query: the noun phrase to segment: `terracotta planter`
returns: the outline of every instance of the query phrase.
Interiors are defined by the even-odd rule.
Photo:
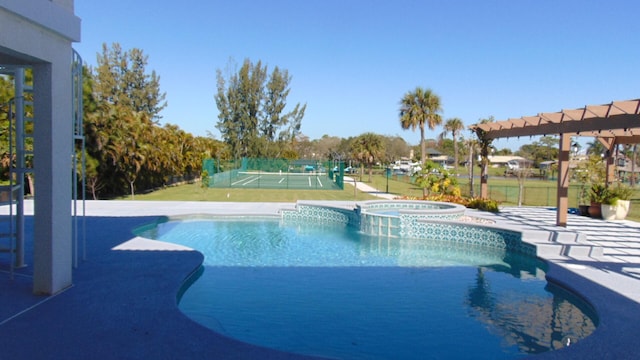
[[[594,218],[598,218],[598,219],[602,218],[601,211],[601,204],[597,203],[591,203],[591,204],[588,208],[588,213],[590,217]]]
[[[616,218],[617,209],[617,205],[610,205],[602,204],[601,207],[601,215],[603,219],[608,221],[615,220]]]
[[[629,211],[630,207],[630,200],[619,200],[617,201],[616,212],[616,220],[624,220],[626,217]]]

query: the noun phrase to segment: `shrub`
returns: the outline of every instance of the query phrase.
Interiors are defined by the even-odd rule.
[[[441,166],[431,161],[426,161],[423,165],[424,167],[415,179],[414,182],[419,187],[426,189],[429,196],[441,196],[443,195],[460,196],[461,192],[456,178]]]
[[[589,197],[591,202],[594,203],[603,203],[607,197],[608,195],[608,191],[605,185],[600,183],[593,183],[589,191]]]
[[[468,198],[454,195],[438,194],[432,194],[422,198],[410,197],[405,196],[398,199],[405,200],[419,200],[434,201],[454,203],[465,206],[467,208],[496,213],[499,212],[499,204],[496,200],[477,198]]]
[[[209,174],[207,170],[204,170],[201,174],[201,181],[202,179],[201,185],[203,188],[207,188],[209,187],[210,179]]]
[[[497,201],[491,199],[475,198],[471,198],[466,205],[467,208],[475,209],[483,211],[491,212],[495,213],[499,212],[499,205]]]
[[[618,183],[614,186],[610,186],[608,191],[610,196],[622,200],[629,200],[633,196],[634,190],[630,187],[620,183]]]

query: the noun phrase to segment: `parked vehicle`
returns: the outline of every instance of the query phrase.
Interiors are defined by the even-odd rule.
[[[518,170],[520,167],[520,165],[518,161],[516,160],[510,160],[507,162],[507,166],[508,170],[513,171]]]
[[[392,166],[392,170],[396,173],[400,172],[406,174],[412,175],[416,173],[421,171],[422,167],[421,169],[420,163],[416,162],[412,162],[408,160],[399,160],[394,162]]]
[[[344,173],[347,174],[357,173],[357,168],[353,168],[350,166],[349,166],[344,169]],[[333,169],[334,174],[339,172],[339,168],[340,167],[336,166]]]

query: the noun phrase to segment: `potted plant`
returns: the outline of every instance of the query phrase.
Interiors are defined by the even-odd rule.
[[[601,215],[603,219],[608,221],[616,219],[617,208],[617,204],[619,200],[615,192],[605,188],[602,199],[601,206]]]
[[[610,187],[609,192],[611,197],[617,199],[616,204],[616,213],[615,220],[624,220],[629,212],[630,204],[630,200],[633,194],[633,189],[621,183],[617,183],[615,187]]]
[[[589,194],[588,187],[590,179],[588,170],[581,164],[579,164],[578,168],[574,170],[572,178],[576,180],[580,185],[579,189],[578,204],[580,215],[584,216],[588,216],[589,198]]]
[[[589,215],[594,218],[602,218],[601,209],[601,205],[605,200],[607,196],[607,189],[605,185],[601,183],[595,183],[590,186],[589,192],[589,196],[591,205],[589,206],[588,211]]]
[[[582,216],[589,216],[588,210],[590,201],[589,197],[589,193],[587,189],[587,184],[582,182],[580,187],[579,194],[579,198],[578,202],[579,214]]]
[[[594,213],[599,213],[599,206],[601,199],[594,202],[591,195],[591,184],[598,184],[594,190],[599,191],[604,186],[598,185],[604,182],[605,177],[603,160],[598,156],[592,155],[585,159],[577,162],[575,169],[573,170],[572,179],[580,183],[578,203],[581,215],[587,216],[591,215],[588,211],[591,206],[594,207],[590,210]],[[600,216],[596,214],[596,218]]]

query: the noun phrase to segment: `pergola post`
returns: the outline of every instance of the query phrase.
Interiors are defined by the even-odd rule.
[[[567,134],[560,134],[558,164],[557,203],[556,226],[567,227],[568,200],[569,174],[569,161],[571,142],[571,136]]]
[[[614,153],[611,149],[606,152],[606,186],[609,187],[615,180],[615,168],[616,170],[615,158],[616,158]]]
[[[481,129],[475,129],[474,131],[478,139],[481,170],[480,177],[481,182],[480,191],[480,198],[484,199],[488,199],[488,177],[489,151],[492,141],[492,139],[488,137],[485,131]]]
[[[483,199],[488,199],[488,165],[489,161],[488,156],[488,146],[482,145],[481,152],[481,182],[480,193],[481,191],[480,197]]]
[[[615,180],[615,162],[616,156],[615,151],[617,143],[615,138],[598,138],[599,142],[606,148],[606,152],[602,155],[604,160],[606,164],[605,177],[605,184],[608,188]]]

